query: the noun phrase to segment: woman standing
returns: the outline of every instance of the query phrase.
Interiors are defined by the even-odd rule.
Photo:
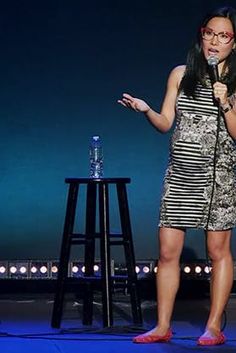
[[[221,329],[221,319],[231,291],[233,280],[233,262],[230,247],[231,231],[236,222],[236,187],[235,183],[236,149],[234,140],[236,136],[236,10],[227,6],[216,10],[204,19],[198,31],[196,43],[188,54],[186,65],[175,67],[169,75],[166,93],[160,113],[156,112],[144,101],[125,93],[119,103],[138,112],[142,112],[153,126],[161,132],[169,131],[175,120],[175,128],[172,138],[169,162],[165,177],[160,213],[159,232],[160,253],[158,266],[157,285],[157,298],[158,322],[155,328],[132,339],[136,343],[168,342],[172,337],[171,320],[175,298],[179,285],[180,275],[179,260],[183,248],[185,231],[189,228],[203,228],[206,232],[208,253],[212,264],[211,287],[211,307],[205,331],[198,341],[199,345],[217,345],[225,342],[225,337]]]

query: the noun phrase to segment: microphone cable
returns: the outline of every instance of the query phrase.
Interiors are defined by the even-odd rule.
[[[217,119],[216,139],[215,142],[213,158],[213,163],[212,184],[212,188],[210,200],[209,205],[208,215],[206,227],[206,231],[208,230],[211,214],[212,205],[215,191],[216,177],[216,168],[218,147],[220,127],[221,112],[220,103],[216,100],[216,104],[218,108]],[[211,260],[209,257],[207,249],[207,237],[205,234],[205,246],[206,262],[208,266],[209,268],[211,264]],[[223,323],[221,329],[222,332],[225,328],[227,324],[227,316],[225,308],[222,315],[223,317]],[[211,285],[210,287],[210,298],[211,296]]]
[[[208,228],[210,220],[211,215],[211,211],[213,200],[215,190],[216,178],[216,167],[217,159],[218,145],[219,133],[220,129],[220,125],[221,111],[219,102],[216,102],[217,106],[218,106],[217,123],[216,136],[214,149],[213,158],[213,163],[212,182],[212,188],[210,200],[209,204],[208,215],[206,226],[206,230],[208,230]],[[207,255],[207,260],[208,258],[208,253]]]

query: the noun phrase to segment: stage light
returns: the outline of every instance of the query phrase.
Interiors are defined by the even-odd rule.
[[[200,274],[202,272],[202,268],[199,266],[195,266],[195,272],[196,274]]]
[[[0,279],[4,279],[8,278],[13,279],[56,279],[58,274],[59,261],[35,260],[29,260],[27,261],[20,260],[16,261],[0,261]],[[181,274],[184,279],[195,280],[209,280],[212,272],[212,267],[209,261],[202,260],[199,260],[188,263],[181,263]],[[135,270],[138,279],[151,279],[158,271],[157,261],[149,260],[138,260],[135,265]],[[85,266],[83,261],[79,260],[73,260],[68,265],[68,277],[83,277],[85,274]],[[115,281],[124,281],[127,276],[127,264],[120,263],[115,264],[114,260],[111,260],[111,276],[115,275],[122,278]],[[101,264],[100,260],[97,260],[93,266],[93,276],[97,277],[101,276]],[[234,281],[236,276],[236,262],[234,265]]]
[[[150,277],[150,274],[153,272],[155,263],[153,260],[138,260],[136,263],[135,269],[137,276],[138,279],[142,279]]]
[[[85,269],[84,265],[82,261],[72,261],[69,265],[69,276],[72,277],[76,278],[80,278],[84,276]]]
[[[27,268],[25,266],[21,266],[19,270],[19,271],[21,274],[25,274],[27,272]]]
[[[75,274],[79,272],[79,267],[78,266],[73,264],[72,267],[72,274]]]
[[[52,273],[58,273],[58,268],[56,266],[52,266],[51,269]]]
[[[83,277],[85,274],[86,269],[84,263],[85,262],[78,260],[80,261],[72,261],[69,266],[69,272],[71,277]],[[93,267],[93,275],[97,277],[101,276],[101,265],[100,260],[95,260],[95,263]],[[111,274],[113,277],[114,273],[114,262],[112,259],[111,264]]]
[[[9,278],[14,279],[27,279],[29,276],[28,270],[29,266],[28,262],[26,261],[12,261],[8,263],[9,269]]]
[[[17,271],[17,267],[13,265],[14,266],[10,266],[9,269],[10,274],[15,274]]]
[[[189,266],[184,266],[183,271],[185,271],[183,272],[187,274],[191,273],[191,267]]]
[[[207,274],[209,274],[211,272],[212,268],[209,266],[205,266],[204,268],[204,272]]]
[[[7,268],[5,266],[1,265],[0,266],[0,275],[2,275],[6,274]]]
[[[0,273],[3,274],[6,272],[6,267],[4,266],[0,266]]]
[[[47,272],[48,270],[46,266],[42,265],[44,266],[39,267],[41,268],[39,269],[42,274],[48,273]]]
[[[50,264],[46,261],[42,261],[36,260],[37,261],[32,261],[30,264],[30,277],[33,279],[46,279],[50,278],[49,265]]]
[[[32,274],[38,273],[37,272],[38,270],[36,266],[32,266],[30,270]]]
[[[147,276],[153,272],[155,272],[157,271],[157,267],[158,266],[154,267],[154,262],[151,260],[139,260],[138,262],[137,260],[135,267],[135,271],[137,275],[138,278],[142,277]],[[114,274],[116,275],[127,276],[127,265],[122,264],[118,263],[119,264],[114,264]]]
[[[49,268],[50,278],[55,278],[56,280],[58,273],[58,268],[59,262],[57,261],[53,261],[49,263]]]
[[[182,273],[184,279],[185,279],[194,280],[192,279],[201,280],[208,280],[210,277],[211,268],[209,265],[208,266],[204,260],[199,260],[199,262],[192,262],[187,264],[187,263],[181,265]]]
[[[0,279],[3,279],[8,278],[8,262],[6,261],[0,261]]]
[[[94,265],[94,271],[97,272],[100,270],[100,266],[96,265]]]
[[[146,274],[150,272],[150,268],[148,266],[144,266],[143,268],[143,272]]]

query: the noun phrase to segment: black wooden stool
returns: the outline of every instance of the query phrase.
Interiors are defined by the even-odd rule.
[[[112,287],[117,275],[111,276],[111,270],[110,247],[116,245],[123,245],[127,271],[127,275],[122,277],[126,282],[127,287],[129,290],[133,320],[135,324],[142,324],[142,315],[140,301],[138,293],[137,280],[135,269],[135,260],[133,243],[126,188],[126,184],[130,182],[130,178],[103,178],[99,179],[85,178],[66,178],[65,181],[69,186],[66,212],[59,264],[59,266],[51,324],[55,329],[60,327],[63,309],[63,304],[66,284],[68,279],[68,266],[70,258],[71,245],[84,245],[85,255],[84,259],[85,273],[82,279],[85,285],[84,291],[83,310],[83,324],[88,325],[92,325],[93,309],[93,281],[99,277],[94,277],[95,249],[95,239],[98,238],[100,242],[101,275],[98,279],[101,283],[103,314],[103,327],[111,327],[113,324],[112,301]],[[109,186],[112,184],[116,186],[118,200],[121,231],[118,235],[110,232],[109,215]],[[74,232],[74,226],[76,214],[77,201],[79,192],[79,188],[83,183],[86,187],[86,202],[85,233],[83,234]],[[98,198],[99,232],[96,232],[96,217],[97,192],[98,192]]]

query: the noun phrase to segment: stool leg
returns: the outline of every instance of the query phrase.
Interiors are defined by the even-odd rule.
[[[137,277],[135,269],[135,259],[133,242],[132,237],[131,225],[129,211],[127,194],[126,187],[125,183],[118,183],[117,186],[117,191],[120,214],[121,226],[124,242],[124,249],[125,253],[126,263],[128,274],[128,282],[130,289],[131,306],[132,310],[133,320],[135,324],[142,324],[142,315],[140,299],[138,291],[138,286]]]
[[[109,205],[108,184],[99,184],[99,209],[100,231],[100,242],[101,264],[101,270],[102,292],[103,318],[103,327],[111,327],[113,324],[112,303],[111,282],[111,266],[110,255],[109,232],[110,234],[109,225]]]
[[[85,253],[84,257],[85,271],[85,275],[89,280],[85,281],[84,299],[83,304],[83,325],[92,325],[93,309],[93,285],[89,279],[90,276],[94,276],[95,251],[95,243],[96,221],[96,194],[97,186],[94,182],[94,184],[88,184],[87,188],[86,205],[86,217],[85,240]]]
[[[67,204],[63,235],[60,255],[59,264],[58,275],[56,285],[56,289],[52,315],[51,326],[55,328],[60,328],[62,314],[65,289],[66,280],[68,276],[68,267],[70,254],[71,242],[71,235],[73,230],[78,192],[79,186],[76,184],[70,184]]]

